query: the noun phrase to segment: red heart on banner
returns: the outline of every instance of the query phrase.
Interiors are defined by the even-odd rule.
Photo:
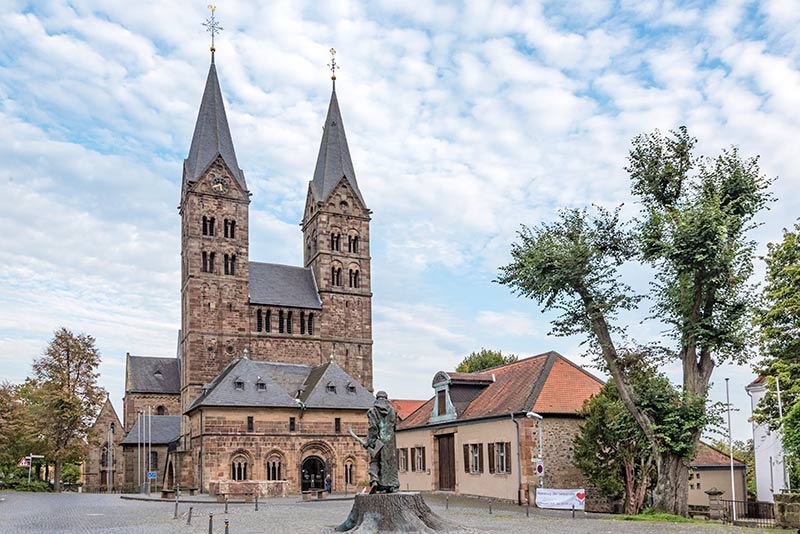
[[[585,499],[585,493],[581,491],[582,492],[577,492],[576,495],[577,498],[582,501]]]

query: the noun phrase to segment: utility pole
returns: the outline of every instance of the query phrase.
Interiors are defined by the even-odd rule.
[[[736,514],[736,496],[734,472],[733,445],[731,425],[731,407],[729,393],[729,378],[725,378],[726,388],[727,412],[728,434],[729,455],[730,463],[731,491],[733,504],[732,508],[733,512],[732,516],[734,523],[737,519]]]
[[[791,490],[791,485],[790,478],[788,475],[788,469],[786,456],[783,450],[781,448],[782,462],[782,469],[783,473],[784,485],[787,490]],[[776,390],[780,423],[781,427],[781,435],[782,433],[782,428],[783,416],[781,392],[780,387],[779,378],[776,374],[775,378],[776,382]]]
[[[148,468],[147,481],[147,491],[148,495],[150,494],[151,484],[150,473],[152,470],[152,407],[148,405],[148,414],[147,418],[148,422],[148,445],[147,464]]]

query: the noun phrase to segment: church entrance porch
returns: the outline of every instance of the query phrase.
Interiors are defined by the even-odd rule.
[[[320,458],[316,456],[310,456],[303,461],[301,469],[301,491],[306,492],[304,491],[320,490],[324,489],[324,484],[326,473],[326,469],[325,462]]]

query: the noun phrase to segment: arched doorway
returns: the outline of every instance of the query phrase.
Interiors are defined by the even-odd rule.
[[[167,465],[166,480],[164,486],[165,489],[175,489],[175,483],[174,470],[173,465],[171,460]]]
[[[326,474],[326,467],[324,461],[320,458],[316,456],[310,456],[303,461],[301,469],[301,490],[305,491],[317,489],[324,489],[324,482]]]

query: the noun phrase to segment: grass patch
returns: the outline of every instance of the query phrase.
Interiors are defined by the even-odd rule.
[[[629,521],[648,521],[659,522],[682,523],[703,523],[704,521],[661,512],[657,512],[651,509],[646,509],[637,515],[623,515],[615,518],[616,520]]]

